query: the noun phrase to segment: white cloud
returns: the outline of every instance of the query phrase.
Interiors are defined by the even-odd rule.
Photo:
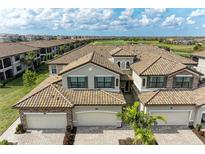
[[[142,15],[142,18],[138,20],[139,25],[146,26],[147,26],[154,23],[158,22],[160,19],[159,17],[155,17],[154,19],[149,18],[145,15]]]
[[[134,12],[134,9],[130,8],[125,9],[123,12],[122,10],[120,17],[119,15],[119,19],[126,19],[131,18]]]
[[[179,26],[184,22],[184,18],[180,17],[176,17],[176,15],[174,14],[170,16],[165,18],[165,19],[162,23],[161,25],[167,27],[172,27]]]
[[[203,24],[202,27],[205,28],[205,24]]]
[[[56,30],[57,29],[61,28],[68,29],[72,28],[73,29],[79,29],[77,28],[83,29],[83,27],[87,29],[105,29],[110,22],[109,20],[111,19],[113,14],[113,10],[111,9],[1,9],[0,12],[0,22],[1,20],[0,28],[1,30],[6,29],[12,29],[16,28],[25,29],[32,27],[39,28],[47,28]]]
[[[186,23],[189,24],[194,24],[197,22],[192,19],[195,17],[201,16],[205,15],[205,10],[201,9],[197,9],[197,10],[192,11],[188,17],[186,19]]]
[[[195,17],[205,15],[205,10],[199,9],[196,10],[191,12],[190,17]]]
[[[195,24],[196,22],[194,20],[193,21],[191,17],[187,17],[186,19],[186,23],[192,25],[190,24]]]
[[[149,9],[145,9],[143,13],[143,14],[151,16],[159,16],[165,12],[166,12],[166,9],[164,8],[147,8]]]

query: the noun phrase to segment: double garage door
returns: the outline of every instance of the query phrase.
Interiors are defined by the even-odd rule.
[[[75,113],[77,118],[77,126],[116,126],[119,121],[118,117],[116,116],[116,112],[97,111],[84,111],[82,112],[77,112]]]
[[[67,122],[66,113],[45,113],[47,114],[41,113],[29,113],[25,115],[27,116],[26,117],[27,125],[28,129],[65,129],[67,125]]]
[[[166,121],[166,123],[161,121],[158,121],[158,125],[189,125],[190,111],[179,111],[181,110],[177,111],[178,110],[174,111],[168,111],[170,110],[165,111],[161,110],[163,111],[156,111],[152,110],[154,111],[150,111],[151,115],[159,115],[165,117]]]

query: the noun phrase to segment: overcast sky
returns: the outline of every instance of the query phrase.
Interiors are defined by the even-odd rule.
[[[157,9],[140,9],[134,8],[136,9],[0,9],[0,33],[8,33],[31,34],[40,34],[63,35],[116,35],[139,36],[172,36],[181,35],[196,36],[205,35],[205,9],[163,9],[165,8]]]

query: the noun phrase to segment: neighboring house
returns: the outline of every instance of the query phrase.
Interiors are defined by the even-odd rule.
[[[139,61],[131,65],[133,71],[132,76],[134,83],[136,93],[137,97],[141,103],[140,108],[141,111],[145,111],[152,115],[160,115],[166,117],[167,121],[166,125],[190,125],[200,123],[201,121],[197,115],[203,107],[199,107],[195,99],[199,94],[195,94],[195,89],[197,89],[199,85],[199,79],[202,74],[193,69],[188,64],[188,66],[168,58],[168,56],[155,54],[151,53],[145,53],[140,55]],[[166,123],[158,123],[163,125]],[[202,113],[200,116],[202,117]]]
[[[201,122],[202,115],[205,113],[204,91],[204,87],[199,87],[199,81],[201,74],[191,67],[197,63],[190,59],[184,58],[159,48],[147,45],[125,46],[115,47],[117,46],[100,46],[88,45],[73,50],[50,62],[49,63],[49,69],[50,75],[49,79],[53,81],[25,97],[12,107],[19,110],[21,121],[26,129],[45,129],[58,128],[65,129],[66,125],[75,126],[121,126],[121,121],[116,115],[116,113],[122,111],[122,107],[129,103],[124,99],[124,93],[130,92],[135,96],[135,100],[141,101],[139,110],[147,112],[153,115],[161,115],[167,117],[167,125],[195,125]]]
[[[198,52],[192,54],[192,59],[197,62],[198,62],[197,66],[195,68],[205,76],[205,51],[202,51]]]
[[[37,62],[40,60],[39,49],[40,48],[30,47],[32,46],[23,45],[19,43],[0,43],[0,81],[8,79],[21,73],[25,70],[26,66],[21,61],[21,59],[26,55],[24,54],[30,51],[34,51],[36,54],[35,62]]]
[[[18,102],[14,107],[15,108],[19,109],[20,113],[21,120],[25,128],[64,128],[68,125],[75,126],[121,126],[121,120],[117,118],[116,113],[122,111],[122,107],[126,104],[124,97],[120,89],[120,75],[123,75],[123,73],[119,67],[110,61],[98,52],[91,52],[75,61],[72,62],[66,66],[60,71],[59,75],[62,76],[62,80],[55,84],[51,84],[44,88]]]

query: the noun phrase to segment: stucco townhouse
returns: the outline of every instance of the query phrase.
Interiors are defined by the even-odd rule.
[[[196,69],[203,74],[203,79],[205,75],[205,51],[201,51],[199,52],[193,53],[192,55],[192,59],[197,62],[197,66],[195,66]]]
[[[36,65],[40,59],[40,53],[39,48],[29,46],[18,43],[0,43],[0,81],[8,79],[21,73],[25,70],[26,66],[21,61],[21,59],[26,55],[24,54],[30,51],[34,51],[36,53],[36,57],[35,59]]]
[[[14,105],[13,108],[18,109],[20,114],[20,118],[22,123],[26,129],[46,129],[57,128],[65,129],[66,125],[75,126],[121,126],[121,120],[115,114],[119,112],[128,104],[124,97],[124,93],[131,93],[135,96],[135,100],[140,102],[140,106],[139,110],[147,112],[152,115],[161,115],[167,117],[167,123],[157,123],[160,125],[195,125],[202,122],[202,117],[205,112],[205,108],[204,87],[199,87],[199,80],[202,74],[192,68],[197,63],[189,59],[178,56],[171,52],[151,46],[145,45],[123,46],[98,46],[88,45],[74,50],[54,60],[49,63],[50,81],[26,96]]]

